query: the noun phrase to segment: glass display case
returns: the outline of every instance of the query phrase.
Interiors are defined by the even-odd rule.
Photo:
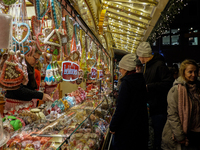
[[[83,102],[68,109],[62,113],[56,113],[51,111],[49,115],[42,119],[33,122],[29,124],[18,130],[12,134],[10,139],[7,143],[7,150],[10,148],[24,149],[33,148],[34,150],[61,149],[68,149],[68,150],[80,147],[84,147],[86,149],[98,149],[102,146],[108,130],[108,126],[110,122],[113,110],[112,109],[112,99],[108,96],[102,95],[103,93],[99,97],[94,99],[92,98],[88,98]]]

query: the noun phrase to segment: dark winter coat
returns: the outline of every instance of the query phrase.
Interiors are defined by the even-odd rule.
[[[36,91],[37,87],[36,80],[35,81],[35,76],[34,67],[30,66],[26,60],[27,67],[28,77],[29,80],[27,85],[25,85],[21,84],[20,88],[16,90],[7,90],[6,93],[5,97],[7,98],[19,100],[26,101],[31,101],[33,99],[41,99],[43,98],[43,94],[42,92]]]
[[[128,75],[124,76],[121,80],[122,82],[120,87],[119,94],[117,101],[116,109],[111,121],[110,126],[110,131],[115,132],[114,137],[114,150],[128,150],[136,148],[136,149],[139,148],[143,150],[147,149],[148,137],[148,116],[147,112],[146,93],[146,86],[144,78],[142,74],[143,73],[135,73]]]
[[[157,53],[155,53],[152,59],[145,64],[144,69],[144,76],[147,86],[148,102],[150,106],[150,115],[167,114],[167,94],[170,89],[172,86],[174,80],[172,76],[169,71],[168,67],[165,64],[164,57]]]

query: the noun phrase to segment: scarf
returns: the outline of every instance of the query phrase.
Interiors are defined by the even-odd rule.
[[[35,71],[34,67],[33,67],[25,60],[27,65],[27,69],[29,82],[28,82],[27,86],[28,88],[33,90],[37,89],[37,84],[35,78]]]
[[[178,110],[181,123],[183,128],[183,131],[186,135],[188,128],[189,122],[191,114],[191,110],[192,104],[190,100],[188,99],[188,95],[186,87],[180,84],[178,84]]]
[[[191,116],[192,104],[190,100],[188,99],[188,95],[186,87],[180,84],[178,84],[178,111],[181,123],[183,130],[184,133],[187,134],[189,123],[190,118]],[[177,150],[181,150],[181,147],[179,143],[177,149]],[[187,146],[189,144],[187,139],[185,140],[187,140],[185,144]]]

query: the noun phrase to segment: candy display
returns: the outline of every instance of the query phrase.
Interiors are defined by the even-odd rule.
[[[103,46],[101,39],[96,33],[91,32],[89,28],[84,27],[86,24],[76,20],[83,17],[93,30],[97,30],[91,10],[87,11],[89,4],[86,0],[82,5],[79,1],[77,7],[77,12],[86,15],[71,14],[66,8],[65,1],[53,0],[38,0],[30,1],[2,0],[1,5],[0,16],[2,23],[0,26],[0,86],[5,92],[5,105],[3,113],[2,126],[0,126],[0,131],[4,130],[5,132],[9,133],[10,139],[2,148],[8,150],[54,150],[60,147],[70,150],[76,150],[81,149],[85,150],[100,149],[101,143],[108,127],[108,122],[111,116],[109,112],[111,102],[107,103],[102,91],[108,87],[99,80],[106,81],[100,70],[110,67],[109,62],[103,61],[111,58]],[[35,91],[34,70],[33,65],[29,61],[42,64],[41,75],[41,82],[37,86],[37,91],[45,93],[42,98],[42,94]],[[23,94],[30,90],[34,90],[33,94],[21,95],[18,97],[13,94],[10,99],[8,90],[16,90],[12,92],[18,93],[22,88],[24,90],[18,94]],[[34,8],[33,14],[29,15],[26,6]],[[0,132],[0,141],[3,136],[2,132]],[[104,54],[106,59],[101,59]],[[52,89],[50,93],[47,88]],[[52,101],[45,101],[50,99],[51,96]],[[97,75],[102,75],[99,79]],[[38,102],[36,106],[36,98]],[[41,95],[40,99],[38,95]]]

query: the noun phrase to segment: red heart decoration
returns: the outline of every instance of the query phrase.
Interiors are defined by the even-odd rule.
[[[36,36],[39,32],[40,34],[41,26],[42,25],[40,21],[41,20],[37,20],[36,16],[32,16],[31,19],[31,23],[33,35]]]
[[[43,52],[45,51],[45,48],[46,44],[44,44],[44,39],[45,37],[43,33],[38,33],[36,36],[36,43],[39,50]]]

